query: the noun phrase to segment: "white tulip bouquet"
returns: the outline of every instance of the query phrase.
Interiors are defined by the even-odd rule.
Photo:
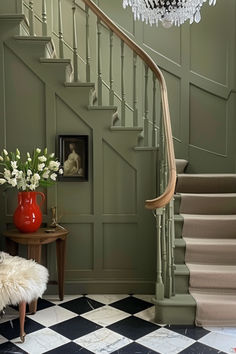
[[[22,160],[20,151],[17,148],[15,153],[11,152],[9,153],[5,148],[0,156],[0,167],[3,166],[2,172],[0,172],[0,185],[6,184],[11,187],[15,187],[19,190],[24,191],[33,191],[40,186],[42,187],[46,187],[54,184],[59,174],[63,174],[63,171],[60,167],[60,162],[55,159],[55,153],[49,154],[46,147],[43,152],[38,148],[36,148],[31,155],[27,151],[26,160]]]

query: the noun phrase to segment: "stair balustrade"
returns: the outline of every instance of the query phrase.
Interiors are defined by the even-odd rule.
[[[51,4],[51,0],[42,0],[42,14],[34,9],[35,3],[31,0],[24,0],[23,3],[29,26],[28,30],[29,36],[51,36],[56,48],[57,56],[61,58],[69,57],[73,65],[73,74],[71,78],[74,82],[96,82],[97,105],[102,107],[114,105],[118,107],[118,119],[113,120],[113,125],[119,125],[123,128],[136,129],[141,126],[143,130],[139,140],[139,149],[149,149],[158,150],[157,169],[157,197],[151,200],[146,200],[145,205],[147,209],[152,210],[156,219],[157,235],[157,259],[156,300],[161,300],[169,298],[175,294],[174,274],[175,267],[174,262],[174,215],[173,198],[176,180],[176,170],[166,82],[162,73],[150,56],[131,39],[96,5],[90,0],[57,0],[57,9],[53,7],[56,1]],[[50,16],[46,15],[50,4],[51,8]],[[68,23],[71,23],[71,27],[68,31]],[[152,72],[152,80],[149,79]]]

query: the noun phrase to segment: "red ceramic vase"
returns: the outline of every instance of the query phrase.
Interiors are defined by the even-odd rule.
[[[24,233],[28,233],[37,231],[41,225],[42,221],[42,213],[40,208],[43,204],[45,200],[45,195],[40,192],[34,192],[36,191],[30,192],[25,191],[18,193],[18,206],[15,211],[13,219],[14,223],[18,230]],[[37,195],[41,195],[42,200],[39,206],[36,199]]]

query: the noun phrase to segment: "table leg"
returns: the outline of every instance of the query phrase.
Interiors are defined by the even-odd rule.
[[[7,251],[10,255],[14,256],[18,255],[18,244],[10,239],[8,238],[6,238],[6,247]]]
[[[37,263],[41,263],[41,247],[42,249],[41,245],[28,245],[28,259],[32,259],[36,261]]]
[[[28,245],[28,259],[32,259],[36,261],[37,263],[41,263],[41,249],[42,249],[41,245]],[[29,313],[31,314],[35,314],[37,310],[37,299],[36,299],[30,303],[29,306]]]
[[[59,297],[60,300],[62,301],[64,298],[64,276],[65,266],[66,240],[64,239],[57,239],[56,243],[57,255],[57,259],[58,277]]]

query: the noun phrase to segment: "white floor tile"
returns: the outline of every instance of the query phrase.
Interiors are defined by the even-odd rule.
[[[236,328],[234,327],[203,327],[209,331],[216,333],[218,333],[226,335],[230,335],[236,337]]]
[[[2,344],[8,341],[6,338],[1,335],[0,336],[0,344]]]
[[[154,322],[155,322],[155,306],[153,306],[145,310],[135,314],[135,317],[137,317],[147,321]]]
[[[48,328],[44,328],[44,329],[32,333],[26,336],[26,339],[24,343],[19,343],[19,341],[17,340],[11,341],[16,345],[28,353],[33,354],[41,354],[45,352],[53,349],[69,342],[70,342],[70,340],[64,337]]]
[[[61,307],[59,306],[54,306],[38,311],[37,312],[37,313],[33,315],[29,315],[28,317],[37,322],[47,327],[49,327],[53,325],[67,320],[73,318],[77,316],[77,314]]]
[[[87,314],[81,315],[81,316],[102,326],[107,326],[112,324],[118,321],[128,317],[131,316],[127,313],[122,311],[108,306],[103,306],[105,307],[102,307],[86,313]]]
[[[89,298],[104,304],[108,305],[112,303],[123,299],[127,297],[128,295],[110,294],[103,295],[99,294],[95,295],[88,295]]]
[[[82,295],[66,295],[64,296],[64,300],[60,301],[58,296],[54,295],[47,295],[43,296],[44,299],[49,301],[57,305],[66,302],[82,297]]]
[[[176,354],[193,344],[196,341],[189,338],[169,330],[165,328],[161,328],[137,340],[137,342],[145,346],[162,354]]]
[[[211,332],[199,340],[199,342],[200,342],[216,349],[230,354],[232,353],[236,353],[236,337],[231,335],[213,332]]]
[[[102,328],[90,334],[84,336],[74,341],[75,342],[88,350],[89,350],[96,354],[108,354],[120,349],[121,348],[127,345],[132,342],[131,340],[111,331],[110,330],[106,328]]]

